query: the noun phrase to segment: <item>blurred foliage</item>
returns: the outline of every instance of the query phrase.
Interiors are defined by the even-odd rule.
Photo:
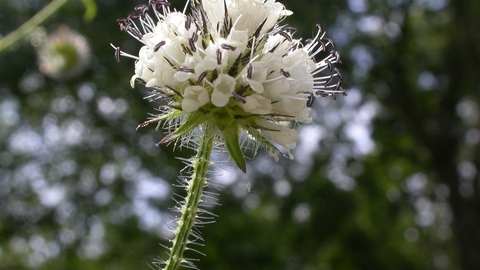
[[[320,22],[337,45],[344,63],[341,67],[349,97],[316,100],[312,110],[315,124],[299,127],[302,131],[293,162],[283,158],[277,163],[262,151],[249,163],[247,176],[239,172],[220,154],[212,176],[212,191],[218,193],[218,205],[210,210],[219,216],[215,223],[201,228],[206,244],[197,248],[205,257],[191,251],[188,256],[201,259],[197,264],[202,269],[303,269],[476,269],[480,246],[478,178],[480,137],[478,104],[480,7],[477,1],[446,0],[352,0],[346,1],[284,0],[284,4],[295,14],[284,21],[298,29],[297,36],[311,37]],[[133,54],[140,48],[140,44],[117,28],[116,19],[125,16],[143,1],[107,0],[97,2],[98,14],[90,23],[82,20],[85,9],[81,1],[71,1],[43,27],[50,34],[63,24],[86,38],[90,47],[90,63],[80,76],[67,80],[56,80],[40,73],[36,55],[41,29],[0,57],[0,269],[146,269],[156,257],[165,258],[165,250],[158,244],[169,245],[173,200],[182,190],[173,186],[184,164],[178,159],[192,156],[191,150],[154,146],[164,135],[150,127],[135,130],[156,107],[143,98],[149,91],[140,87],[130,89],[129,80],[133,73],[133,59],[124,59],[116,64],[110,42]],[[3,37],[18,27],[50,1],[4,1],[0,13],[0,32]],[[177,0],[172,4],[181,10],[185,3]]]

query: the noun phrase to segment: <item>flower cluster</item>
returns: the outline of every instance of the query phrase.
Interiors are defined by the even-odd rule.
[[[118,20],[120,30],[128,33],[143,44],[138,56],[128,54],[113,45],[117,62],[122,55],[136,59],[135,72],[131,81],[132,88],[138,82],[153,90],[152,100],[161,102],[162,114],[146,122],[140,126],[165,120],[174,126],[169,128],[170,133],[160,143],[192,137],[193,131],[204,128],[214,128],[233,159],[241,169],[245,171],[245,162],[240,145],[249,140],[265,145],[278,153],[276,146],[282,146],[292,159],[291,151],[297,142],[297,132],[290,123],[311,123],[310,108],[315,97],[346,94],[341,85],[342,76],[333,64],[340,62],[339,53],[334,50],[332,39],[326,38],[321,26],[317,25],[318,31],[315,38],[303,41],[293,37],[296,28],[278,24],[291,13],[282,4],[271,0],[190,0],[191,13],[172,11],[168,2],[164,0],[150,0],[149,4],[138,6],[127,17]]]

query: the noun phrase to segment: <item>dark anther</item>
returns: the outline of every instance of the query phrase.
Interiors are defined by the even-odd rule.
[[[206,71],[202,73],[201,73],[198,78],[197,80],[197,84],[200,84],[205,77],[207,76],[208,72]]]
[[[236,47],[223,43],[222,45],[221,43],[221,47],[226,50],[228,50],[235,51],[236,49]]]
[[[121,54],[120,47],[116,47],[115,50],[115,56],[116,62],[120,62],[120,58]]]
[[[329,43],[332,47],[333,49],[335,46],[334,41],[329,38],[325,38],[323,39],[327,41],[327,46]]]
[[[247,68],[247,77],[248,79],[252,79],[253,71],[253,67],[250,63]]]
[[[196,52],[195,40],[194,42],[193,38],[194,37],[188,39],[190,47],[193,52]]]
[[[158,1],[153,1],[149,3],[157,10],[161,8],[162,6],[169,7],[170,5],[170,3],[162,0],[156,0]]]
[[[280,31],[277,33],[279,34],[289,41],[290,43],[292,40],[292,39],[286,32]]]
[[[119,23],[119,27],[120,31],[124,31],[125,30],[127,25],[128,25],[128,20],[125,18],[121,18],[117,19],[117,21],[118,25]]]
[[[317,38],[316,40],[321,46],[323,51],[327,50],[326,49],[326,46],[324,42],[320,39]]]
[[[280,71],[284,77],[285,76],[287,78],[289,78],[291,76],[289,72],[284,70],[285,69],[280,69]]]
[[[314,100],[314,96],[313,93],[309,93],[309,95],[306,105],[307,107],[311,107],[313,105],[315,98]]]
[[[318,90],[320,91],[316,91],[315,94],[315,95],[323,97],[326,97],[330,94],[328,94],[324,91]]]
[[[157,52],[162,46],[166,44],[166,41],[163,41],[159,42],[156,46],[155,44],[154,51],[155,52]]]
[[[336,64],[337,63],[341,63],[340,64],[342,63],[340,59],[340,53],[337,51],[332,51],[332,55],[335,59]]]
[[[344,90],[341,86],[339,90],[342,91],[342,95],[345,96],[347,96],[347,92],[345,90],[345,88]]]
[[[197,32],[194,32],[192,35],[192,39],[194,42],[198,41],[198,36]]]
[[[186,30],[189,30],[191,26],[192,21],[190,16],[187,16],[187,18],[185,22],[185,26]]]
[[[179,67],[178,70],[180,72],[191,73],[195,73],[195,70],[191,68],[185,67]]]
[[[336,73],[340,80],[343,80],[343,77],[337,68],[335,68],[334,71],[334,73]]]
[[[305,45],[306,45],[310,44],[313,40],[314,39],[306,39],[305,41]]]
[[[138,19],[142,16],[139,14],[134,12],[130,12],[127,16],[127,18],[131,20],[132,19]]]
[[[217,48],[216,55],[217,61],[217,65],[221,65],[222,61],[222,53],[219,48],[218,50]]]
[[[140,10],[141,12],[141,14],[142,20],[145,16],[146,12],[147,12],[149,7],[147,6],[149,5],[138,5],[140,6],[136,6],[134,9],[135,11],[139,11]]]
[[[244,104],[246,103],[246,101],[241,95],[236,92],[232,92],[232,96],[238,101],[239,101]]]
[[[325,64],[326,63],[328,68],[330,72],[333,72],[333,66],[331,62],[327,60],[325,60]]]
[[[339,90],[341,87],[341,80],[338,80],[336,84],[336,86],[335,90]]]
[[[284,31],[297,31],[297,28],[290,26],[286,26],[281,29]]]
[[[180,67],[179,66],[178,71],[188,73],[195,73],[195,69],[187,67]]]
[[[328,80],[325,82],[325,86],[329,86],[332,82],[334,78],[334,76],[330,76]]]
[[[142,10],[146,8],[148,9],[148,6],[146,5],[138,5],[140,6],[136,6],[134,9],[135,11]]]
[[[323,33],[323,28],[320,24],[316,24],[316,26],[319,30],[320,33]]]

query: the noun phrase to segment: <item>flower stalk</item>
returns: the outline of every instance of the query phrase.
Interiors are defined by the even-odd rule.
[[[206,174],[211,163],[210,158],[214,144],[214,135],[205,128],[204,129],[199,140],[199,144],[196,156],[192,163],[193,169],[193,173],[190,180],[186,186],[187,196],[181,208],[181,218],[177,221],[178,225],[175,232],[175,237],[172,242],[169,259],[165,263],[164,270],[176,270],[183,264],[192,264],[188,260],[184,259],[184,252],[186,249],[188,244],[196,240],[189,240],[193,228],[198,222],[198,211],[200,203],[202,202],[203,190],[207,180]]]
[[[4,38],[0,40],[0,55],[10,47],[15,44],[30,33],[47,19],[50,17],[70,0],[54,0],[28,21],[16,30]]]
[[[54,14],[70,0],[53,0],[39,12],[33,17],[13,32],[8,35],[4,38],[0,40],[0,55],[12,46],[14,45],[29,34],[43,23]],[[86,10],[83,20],[90,21],[95,17],[97,11],[97,7],[94,0],[82,0],[85,6]]]

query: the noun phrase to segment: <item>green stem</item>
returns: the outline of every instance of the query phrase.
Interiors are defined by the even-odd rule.
[[[178,270],[184,259],[183,254],[189,241],[188,239],[196,222],[198,208],[202,197],[203,191],[206,181],[206,176],[208,168],[210,164],[210,157],[213,147],[214,135],[205,127],[201,136],[196,158],[192,163],[194,171],[191,179],[186,187],[187,196],[181,210],[181,216],[178,222],[178,226],[175,233],[175,238],[172,245],[169,258],[166,262],[164,270]]]
[[[50,17],[69,0],[54,0],[28,21],[19,28],[1,40],[0,41],[0,56],[4,52],[10,47],[26,36],[30,33],[37,27]]]

